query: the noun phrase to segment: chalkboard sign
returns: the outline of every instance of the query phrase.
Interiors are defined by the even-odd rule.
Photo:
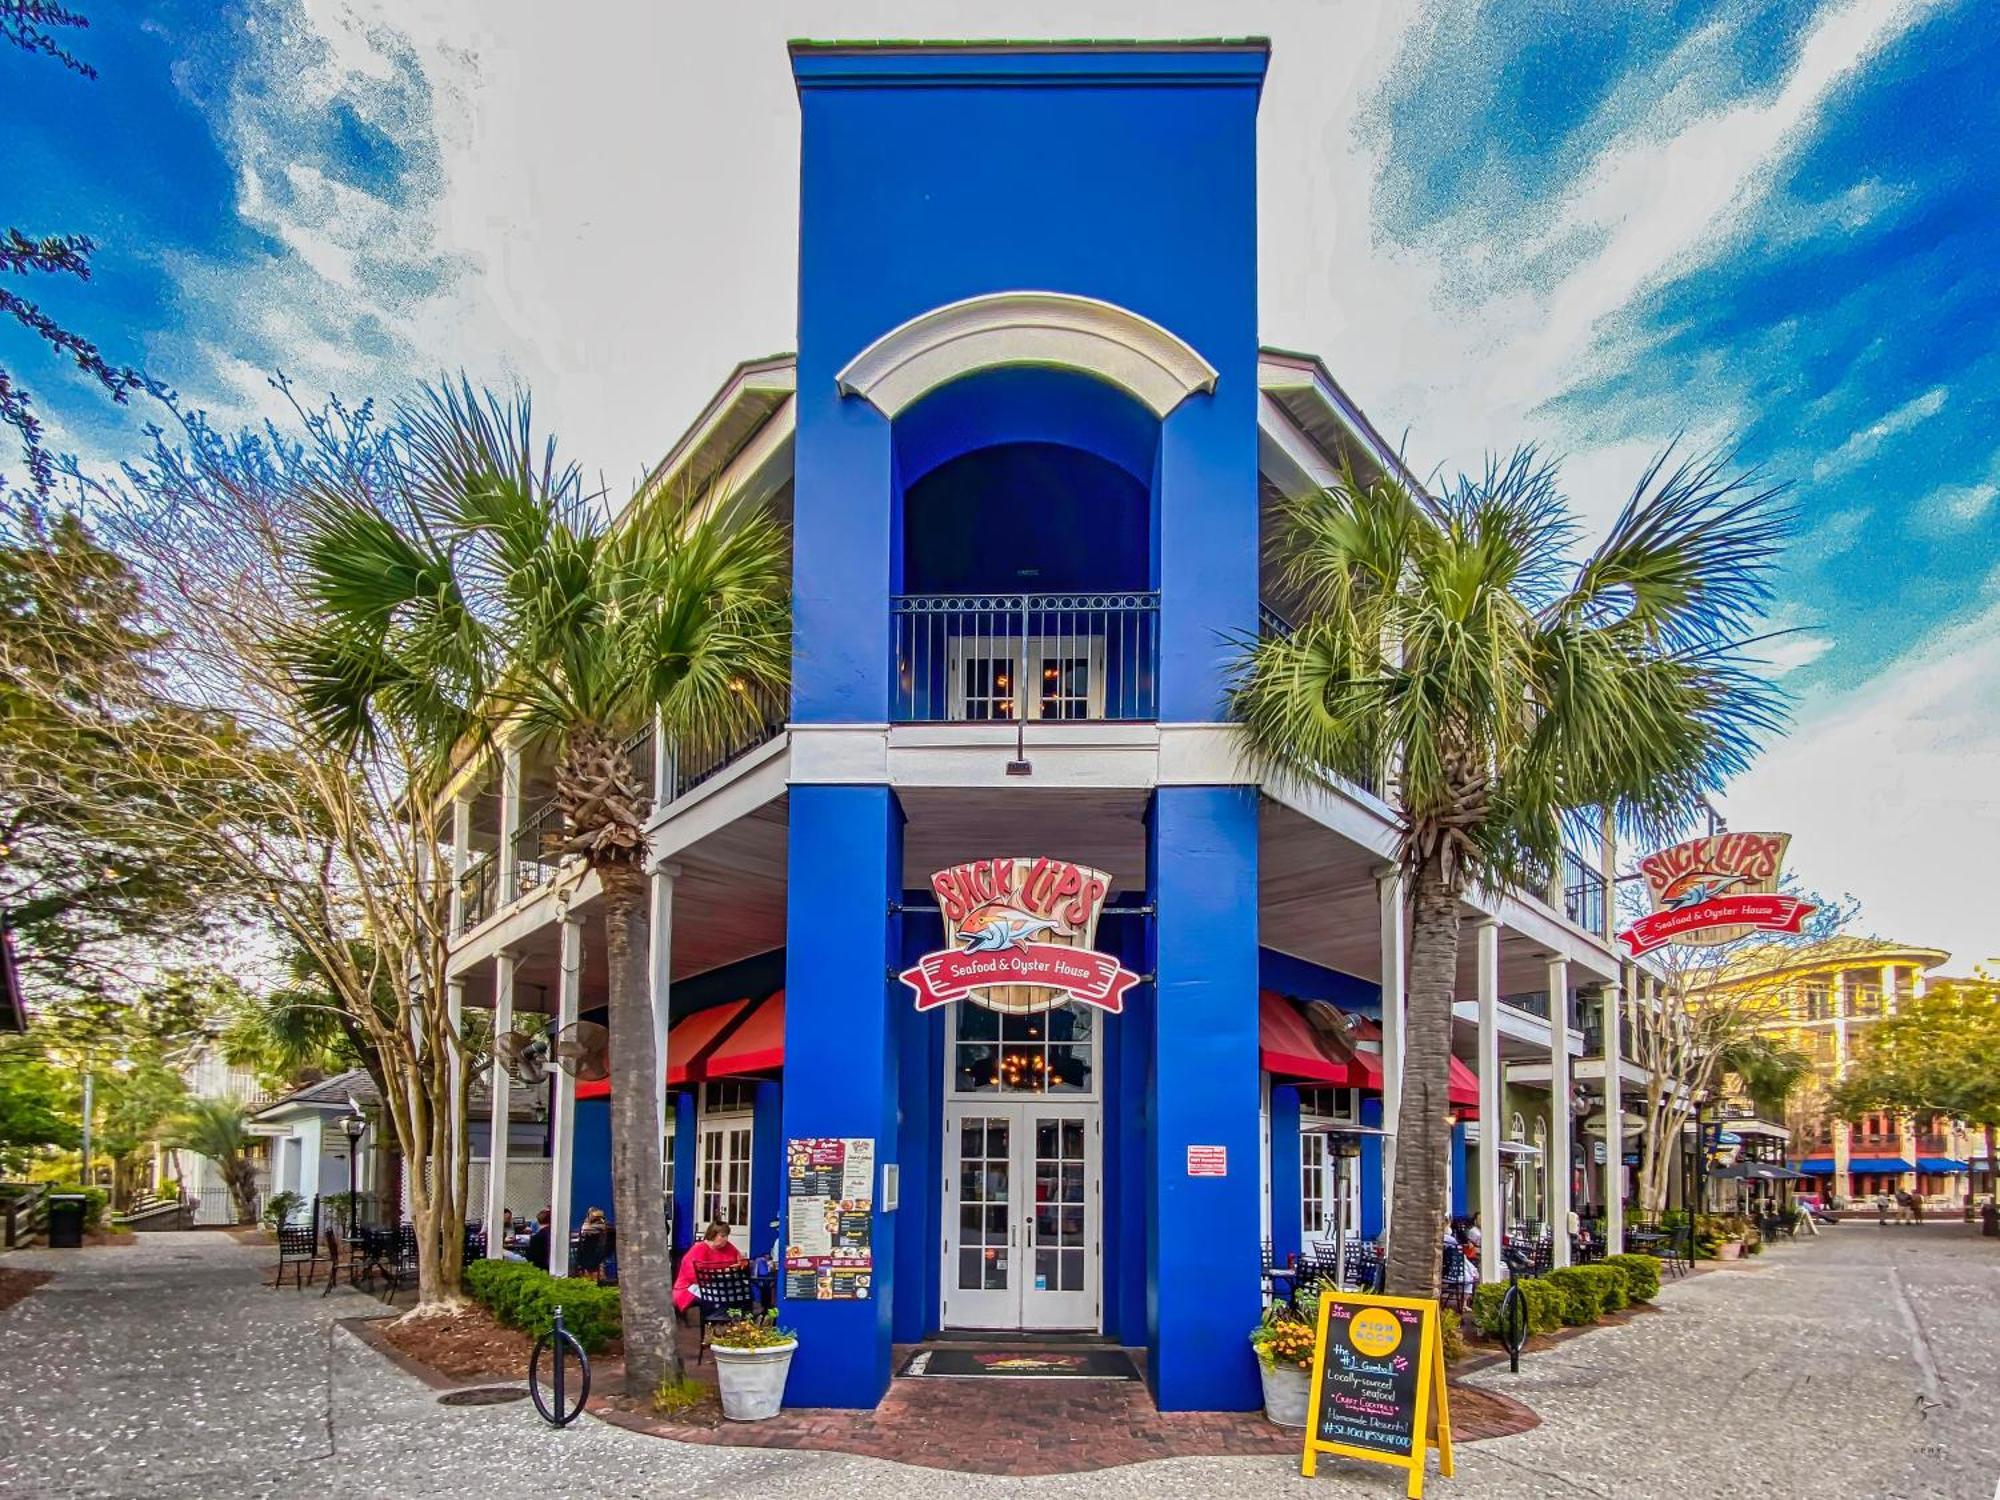
[[[1421,1496],[1428,1449],[1438,1448],[1441,1475],[1452,1475],[1448,1403],[1439,1338],[1438,1303],[1430,1300],[1329,1292],[1321,1297],[1302,1473],[1311,1478],[1319,1454],[1336,1454],[1406,1467],[1409,1474],[1406,1494],[1413,1500]]]

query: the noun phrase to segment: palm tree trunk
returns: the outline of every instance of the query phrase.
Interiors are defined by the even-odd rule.
[[[1412,904],[1411,947],[1404,1032],[1404,1074],[1396,1129],[1397,1141],[1390,1239],[1386,1267],[1386,1290],[1395,1295],[1435,1298],[1439,1290],[1442,1233],[1447,1213],[1446,1182],[1451,1132],[1447,1121],[1452,1009],[1457,977],[1460,919],[1458,897],[1434,857],[1416,872]]]
[[[664,1381],[683,1379],[671,1299],[671,1262],[662,1197],[662,1143],[655,1101],[661,1063],[655,1049],[646,944],[637,938],[643,929],[645,877],[635,862],[600,866],[606,905],[612,1178],[627,1393],[650,1397]]]

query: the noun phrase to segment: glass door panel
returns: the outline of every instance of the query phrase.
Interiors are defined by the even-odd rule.
[[[1016,1110],[957,1107],[947,1111],[947,1134],[953,1170],[949,1178],[945,1219],[947,1257],[943,1299],[943,1320],[949,1327],[1002,1328],[1018,1326],[1016,1234]]]
[[[1095,1108],[1087,1106],[1064,1109],[1038,1105],[1029,1109],[1030,1128],[1023,1132],[1022,1146],[1030,1153],[1035,1200],[1026,1224],[1029,1262],[1022,1292],[1022,1327],[1040,1329],[1095,1329],[1098,1325],[1096,1220],[1097,1125]]]

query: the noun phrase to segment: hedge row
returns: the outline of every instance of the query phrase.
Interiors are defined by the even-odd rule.
[[[469,1294],[503,1324],[537,1337],[552,1326],[555,1307],[562,1307],[565,1327],[588,1352],[596,1353],[621,1331],[620,1297],[617,1288],[579,1279],[559,1278],[524,1262],[482,1259],[471,1262],[464,1270],[464,1285]]]
[[[1636,1302],[1650,1302],[1660,1289],[1659,1261],[1651,1256],[1624,1253],[1593,1264],[1558,1269],[1540,1277],[1525,1278],[1518,1282],[1527,1305],[1529,1333],[1550,1333],[1565,1325],[1583,1325]],[[1497,1335],[1500,1303],[1506,1288],[1506,1282],[1485,1282],[1474,1288],[1471,1311],[1475,1326],[1487,1336]]]

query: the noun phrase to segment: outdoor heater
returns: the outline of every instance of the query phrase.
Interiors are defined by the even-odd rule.
[[[1345,1291],[1346,1261],[1345,1211],[1348,1200],[1348,1184],[1361,1151],[1363,1137],[1385,1138],[1388,1132],[1378,1127],[1320,1122],[1306,1122],[1301,1125],[1302,1133],[1317,1133],[1329,1136],[1335,1163],[1335,1236],[1336,1286]]]

